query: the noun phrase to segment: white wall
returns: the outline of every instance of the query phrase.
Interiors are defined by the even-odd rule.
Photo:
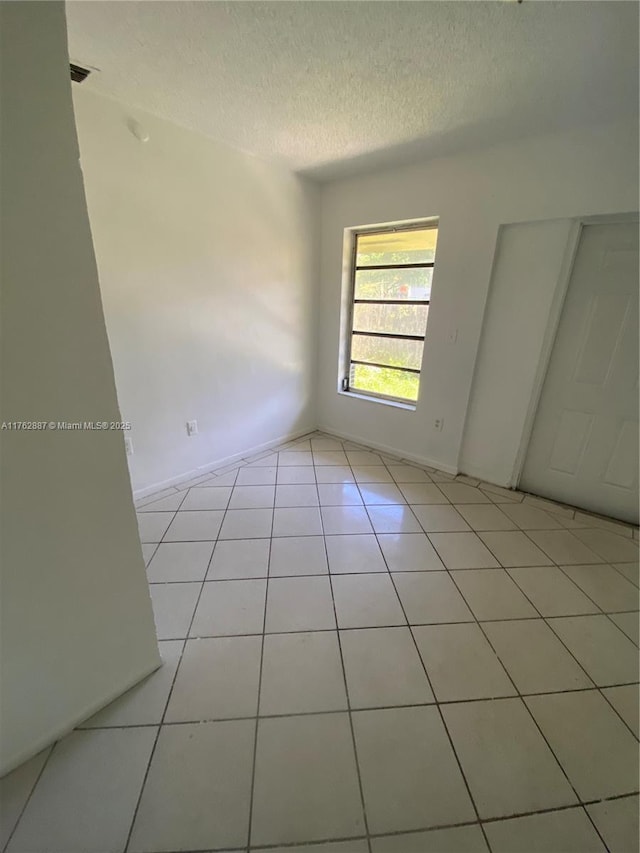
[[[74,101],[91,224],[121,408],[126,421],[131,421],[134,455],[129,459],[134,490],[141,491],[292,434],[299,434],[316,426],[313,397],[316,342],[317,256],[317,189],[281,168],[114,101],[75,86]],[[132,118],[141,122],[151,139],[140,143],[127,127]],[[185,423],[196,418],[200,435],[188,438]]]
[[[485,446],[488,439],[500,442],[516,428],[510,417],[510,400],[502,399],[504,424],[500,434],[478,440],[468,433],[469,453],[460,461],[460,452],[499,229],[502,224],[632,211],[638,207],[638,125],[629,123],[527,140],[448,158],[442,158],[331,183],[322,190],[321,294],[318,420],[321,427],[452,470],[481,463],[470,448]],[[340,298],[343,272],[343,230],[348,227],[440,215],[440,228],[420,399],[415,413],[337,394]],[[504,352],[515,370],[531,372],[533,352],[525,346]],[[498,469],[485,469],[485,478],[500,481]],[[445,418],[442,432],[434,430],[434,419]],[[498,375],[483,377],[491,385],[501,381]],[[454,329],[457,333],[456,343],[446,342]]]
[[[1,694],[0,775],[18,764],[157,667],[160,663],[121,432],[0,431],[2,446]],[[0,76],[2,112],[1,204],[2,270],[2,421],[116,421],[120,419],[80,170],[70,88],[63,2],[0,3],[2,72]]]

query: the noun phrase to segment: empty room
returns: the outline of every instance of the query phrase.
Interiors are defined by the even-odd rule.
[[[639,372],[639,3],[622,0],[0,0],[0,234],[2,282],[0,736],[0,853],[639,853],[639,762],[638,376]]]

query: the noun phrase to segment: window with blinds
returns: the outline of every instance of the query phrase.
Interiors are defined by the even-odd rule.
[[[355,235],[348,372],[342,383],[343,390],[414,404],[418,398],[438,232],[436,223],[427,226],[360,232]]]

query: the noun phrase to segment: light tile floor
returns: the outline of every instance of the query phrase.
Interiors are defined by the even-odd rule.
[[[13,853],[139,853],[270,850],[279,853],[572,853],[638,851],[638,530],[521,493],[420,467],[318,432],[140,501],[139,523],[164,666],[70,735],[2,780],[1,848]]]

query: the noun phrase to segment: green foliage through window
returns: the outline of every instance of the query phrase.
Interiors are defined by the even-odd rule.
[[[438,232],[436,227],[357,234],[356,243],[350,360],[349,388],[355,391],[415,402],[418,396],[425,335],[427,326],[433,269]]]
[[[391,369],[374,367],[366,365],[353,365],[353,377],[351,386],[353,390],[417,402],[419,386],[419,375]]]

